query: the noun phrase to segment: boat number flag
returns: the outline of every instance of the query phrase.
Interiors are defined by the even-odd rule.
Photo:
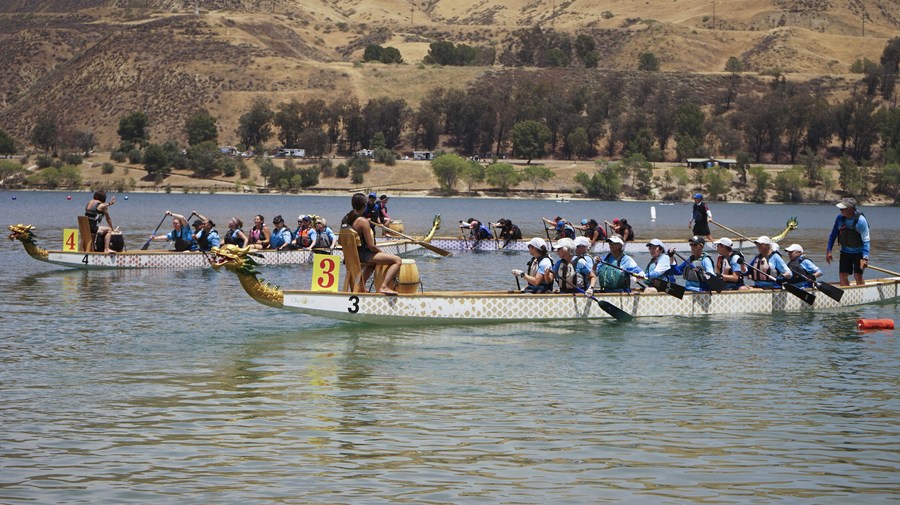
[[[68,251],[77,252],[79,245],[79,230],[76,228],[65,228],[63,234],[63,244],[62,251]]]
[[[338,281],[340,274],[340,265],[341,257],[337,255],[325,254],[314,254],[311,291],[327,291],[338,292]]]

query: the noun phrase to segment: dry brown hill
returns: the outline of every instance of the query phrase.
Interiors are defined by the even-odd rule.
[[[502,54],[516,30],[536,26],[572,34],[590,34],[599,44],[601,70],[635,70],[639,53],[650,51],[659,57],[663,72],[718,73],[731,55],[740,58],[748,71],[778,70],[804,78],[845,73],[856,58],[877,60],[888,38],[900,32],[900,3],[895,0],[764,0],[760,1],[730,0],[334,0],[319,2],[288,0],[45,0],[8,0],[0,5],[0,60],[5,63],[0,79],[0,128],[24,141],[38,114],[46,110],[55,111],[75,127],[93,130],[104,148],[115,143],[118,118],[133,110],[144,110],[151,119],[153,141],[183,140],[182,124],[187,113],[202,106],[219,118],[222,142],[233,142],[237,120],[254,97],[263,96],[277,104],[292,99],[355,97],[362,101],[379,96],[403,97],[413,106],[433,86],[464,86],[486,71],[485,67],[450,68],[420,65],[431,42],[441,39],[495,47]],[[363,50],[370,42],[399,48],[406,62],[402,65],[358,64]]]

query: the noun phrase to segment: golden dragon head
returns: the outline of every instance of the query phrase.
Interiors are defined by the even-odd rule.
[[[778,242],[785,238],[791,231],[798,228],[798,220],[796,217],[792,217],[787,220],[785,229],[779,234],[771,238],[774,242]]]
[[[16,225],[9,225],[10,233],[8,237],[11,241],[17,239],[25,243],[29,243],[34,244],[35,238],[33,231],[35,227],[31,225],[18,224]]]
[[[211,264],[214,269],[218,269],[223,267],[230,271],[254,275],[258,274],[254,267],[259,265],[251,255],[249,247],[241,248],[233,244],[227,244],[220,247],[212,247],[211,251],[215,257]]]

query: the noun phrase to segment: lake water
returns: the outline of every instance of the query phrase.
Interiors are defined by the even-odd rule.
[[[900,349],[895,331],[858,332],[857,318],[900,318],[900,304],[893,302],[815,314],[700,318],[649,318],[622,325],[611,322],[388,328],[343,323],[270,309],[250,300],[231,273],[210,271],[69,271],[28,258],[17,241],[0,247],[0,420],[0,503],[270,503],[896,503],[900,494],[900,426],[898,412]],[[390,208],[409,233],[423,233],[438,212],[449,236],[458,220],[511,218],[529,235],[544,234],[538,217],[628,217],[639,238],[689,236],[690,205],[656,206],[657,220],[650,222],[650,203],[394,198]],[[186,214],[195,209],[217,221],[220,231],[230,216],[283,215],[292,226],[298,213],[317,213],[336,223],[348,208],[349,197],[129,194],[112,208],[114,223],[124,229],[128,247],[137,250],[168,209]],[[797,240],[834,281],[837,267],[823,264],[825,239],[838,209],[830,206],[712,204],[715,219],[749,235],[776,234],[789,216],[797,216],[801,225],[783,245]],[[416,257],[426,289],[509,289],[515,285],[508,269],[522,267],[526,254],[462,252],[441,260],[424,254]],[[35,224],[40,245],[59,249],[63,227],[73,227],[90,195],[84,193],[0,192],[0,222]],[[900,272],[900,208],[863,208],[873,227],[872,264]],[[309,266],[264,269],[265,279],[287,288],[308,288]]]

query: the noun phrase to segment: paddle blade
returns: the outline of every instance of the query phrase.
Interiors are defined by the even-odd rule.
[[[816,282],[816,286],[818,290],[834,300],[840,302],[845,291],[833,285],[823,282]]]
[[[672,282],[670,282],[660,278],[651,279],[652,286],[658,290],[656,291],[662,292],[680,299],[682,299],[685,293],[685,287]]]
[[[448,251],[432,245],[426,242],[416,241],[416,243],[427,249],[436,253],[444,257],[450,256],[453,254]]]
[[[633,316],[632,316],[623,310],[615,306],[609,302],[592,297],[592,299],[596,301],[602,310],[603,310],[618,321],[621,322],[630,322],[633,320]]]
[[[793,295],[801,299],[806,303],[810,305],[814,304],[816,296],[812,293],[805,290],[793,284],[787,283],[783,285],[783,288]]]
[[[142,252],[143,251],[148,249],[152,240],[153,239],[148,239],[146,243],[141,247]]]
[[[717,276],[710,276],[704,273],[704,275],[706,278],[705,282],[709,285],[710,289],[720,294],[726,287],[726,282]]]

